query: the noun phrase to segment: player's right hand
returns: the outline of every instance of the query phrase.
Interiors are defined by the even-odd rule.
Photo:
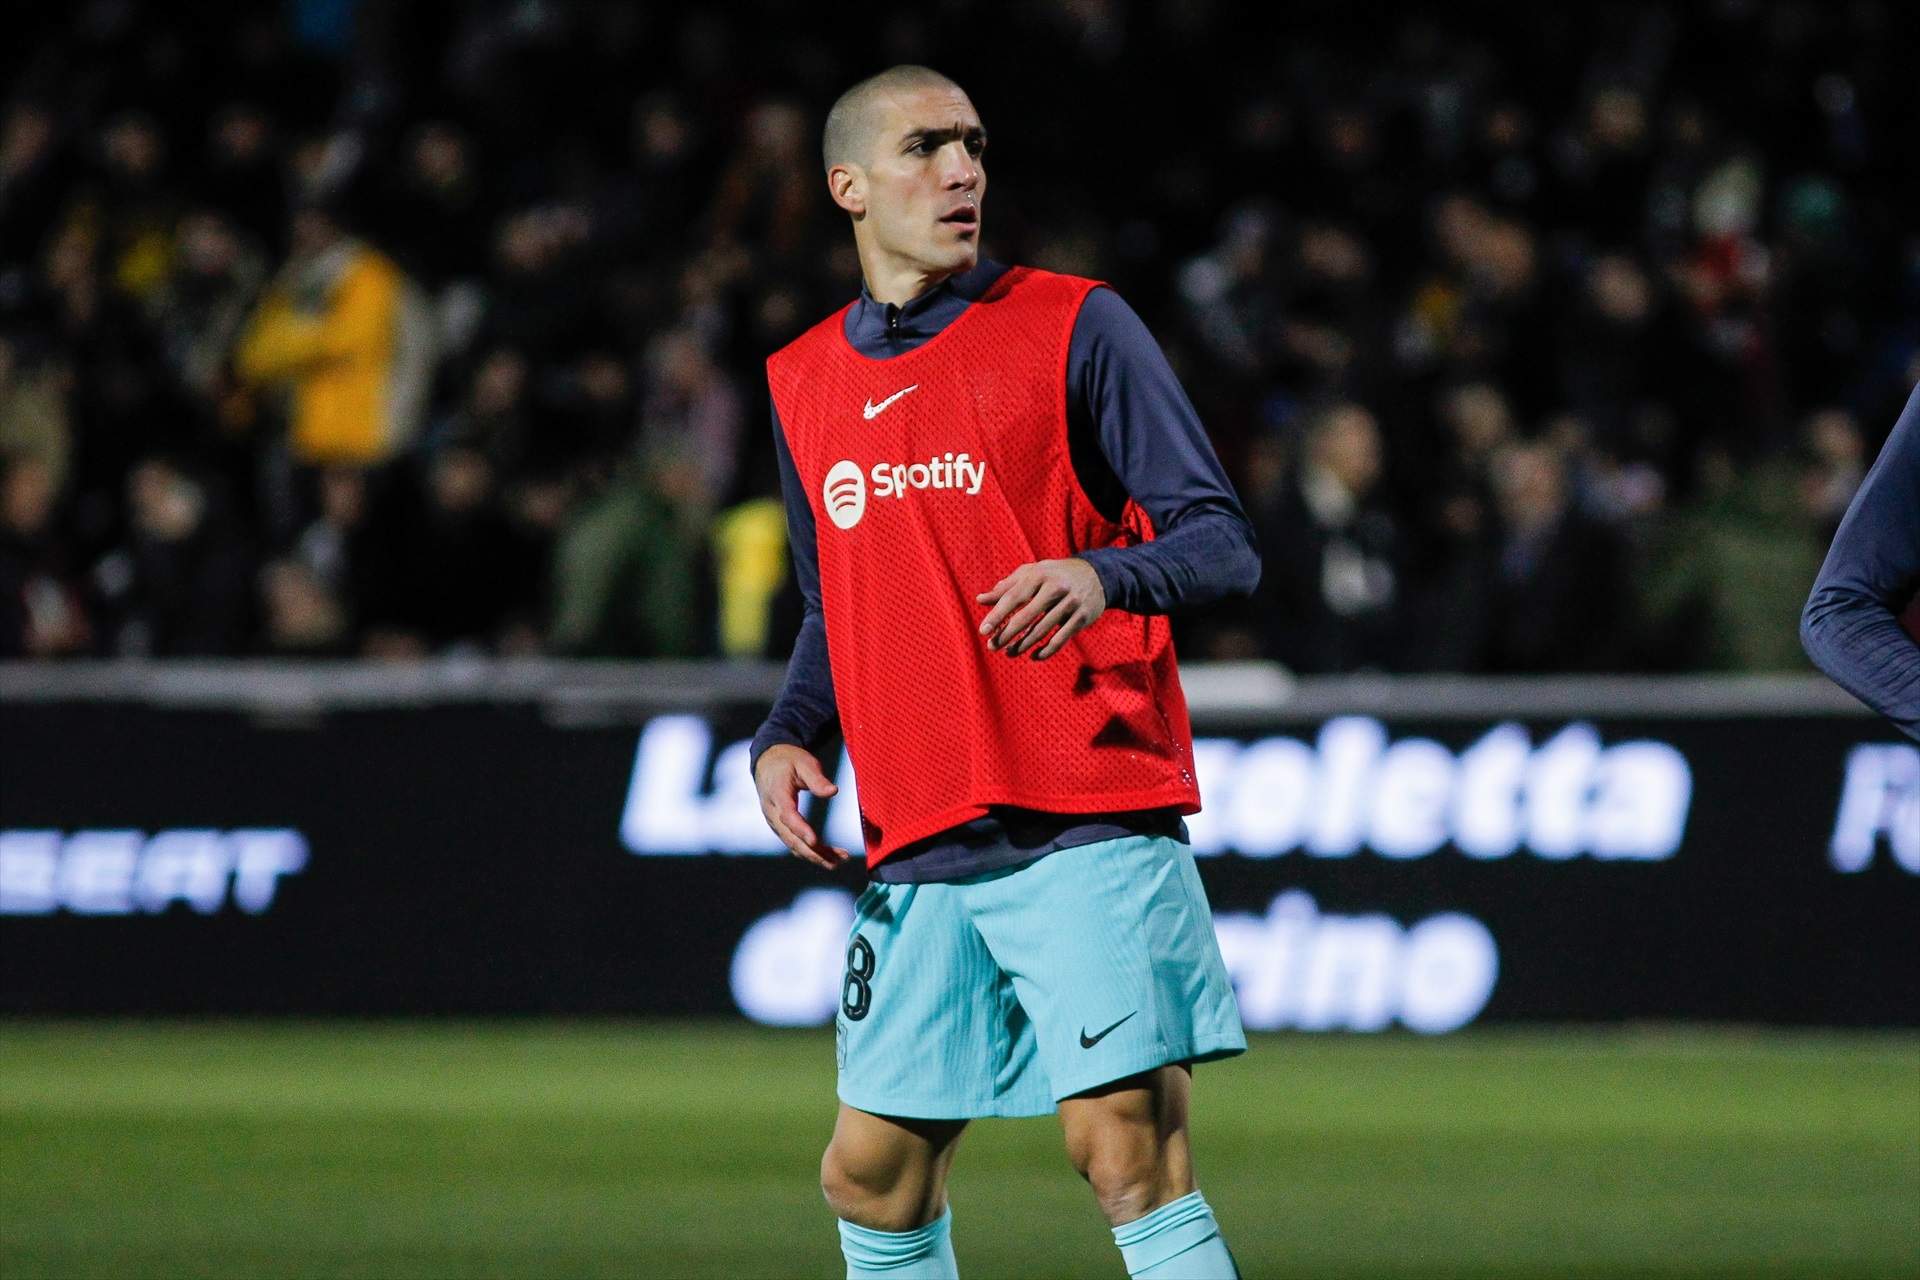
[[[756,766],[756,782],[763,815],[771,828],[795,856],[831,872],[845,863],[851,855],[846,849],[826,844],[803,818],[798,807],[798,797],[803,790],[825,799],[837,793],[837,785],[827,778],[817,758],[803,748],[788,744],[777,744],[764,751]]]

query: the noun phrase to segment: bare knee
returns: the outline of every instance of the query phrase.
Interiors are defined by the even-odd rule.
[[[862,1160],[836,1140],[828,1145],[821,1160],[821,1188],[827,1203],[838,1217],[883,1229],[870,1220],[877,1216],[884,1216],[884,1206],[896,1190],[898,1181],[895,1172],[870,1159]]]
[[[1109,1222],[1116,1225],[1131,1221],[1194,1190],[1186,1125],[1186,1077],[1182,1070],[1169,1068],[1062,1101],[1061,1112],[1069,1160],[1089,1184]]]
[[[1131,1126],[1116,1125],[1097,1128],[1069,1147],[1069,1156],[1075,1168],[1089,1184],[1107,1220],[1117,1225],[1138,1218],[1178,1195],[1168,1194],[1172,1182],[1170,1162],[1151,1131]]]
[[[863,1123],[839,1125],[821,1160],[821,1188],[826,1201],[839,1218],[881,1231],[908,1231],[937,1218],[945,1203],[945,1175],[959,1130],[957,1125],[908,1130]]]

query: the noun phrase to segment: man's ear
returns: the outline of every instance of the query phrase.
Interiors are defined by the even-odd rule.
[[[830,194],[836,205],[856,218],[863,217],[866,210],[866,181],[864,173],[854,165],[838,164],[829,169],[827,178]]]

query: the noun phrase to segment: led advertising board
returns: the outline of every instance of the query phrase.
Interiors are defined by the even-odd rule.
[[[556,719],[532,701],[435,702],[262,715],[235,706],[51,700],[6,705],[0,767],[0,1010],[21,1013],[739,1013],[776,1025],[825,1023],[840,995],[857,870],[826,876],[788,857],[762,823],[745,758],[758,707],[667,705],[601,721]],[[1480,1023],[1552,1020],[1703,1019],[1812,1025],[1920,1025],[1911,936],[1920,906],[1920,749],[1859,716],[1593,714],[1545,716],[1211,715],[1196,719],[1196,758],[1205,810],[1187,821],[1225,956],[1250,1028],[1438,1033]],[[812,814],[836,842],[857,847],[857,778],[836,748],[828,759],[842,793]]]

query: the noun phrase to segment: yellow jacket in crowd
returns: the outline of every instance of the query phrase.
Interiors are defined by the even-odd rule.
[[[304,264],[296,264],[267,290],[240,340],[235,360],[241,377],[255,385],[286,384],[290,389],[289,448],[296,462],[308,465],[368,465],[385,459],[408,440],[418,423],[432,369],[431,325],[419,295],[392,260],[359,242],[344,239]]]

